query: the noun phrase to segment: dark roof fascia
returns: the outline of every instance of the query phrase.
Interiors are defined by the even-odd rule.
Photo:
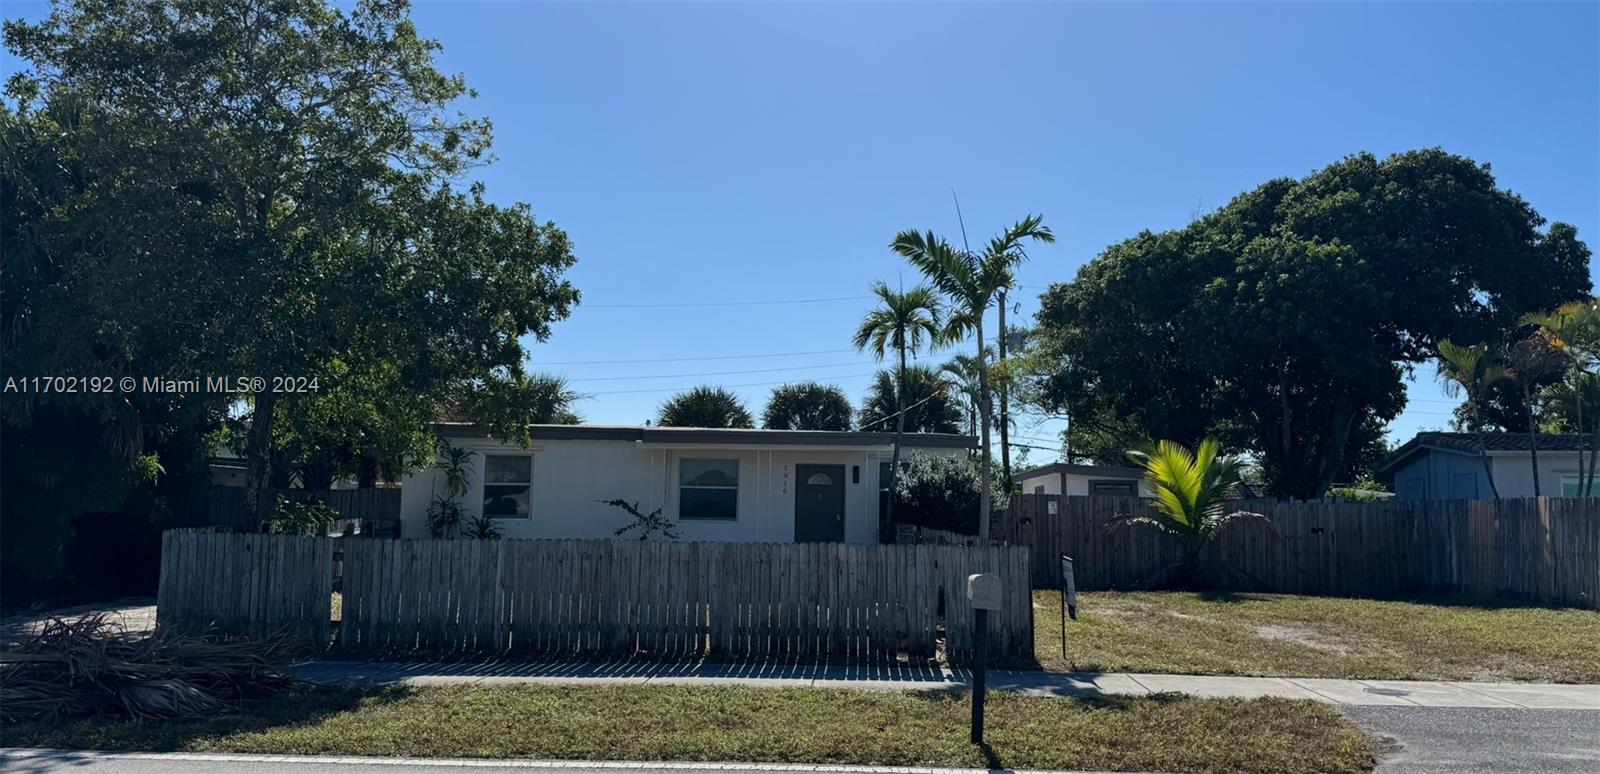
[[[888,446],[894,443],[894,434],[874,432],[639,427],[585,425],[534,425],[529,428],[534,440],[605,440],[659,443],[719,445],[869,446]],[[911,448],[947,448],[970,449],[977,447],[977,439],[971,436],[953,434],[907,433],[902,438],[902,445]],[[449,438],[489,438],[488,429],[480,425],[461,423],[439,423],[435,427],[441,436]]]
[[[1127,479],[1143,479],[1145,471],[1139,468],[1072,464],[1066,463],[1050,463],[1018,473],[1013,477],[1019,480],[1044,475],[1066,474],[1071,475],[1083,475]]]

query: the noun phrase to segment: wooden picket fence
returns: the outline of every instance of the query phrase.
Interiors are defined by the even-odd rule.
[[[163,534],[157,605],[158,626],[189,632],[215,631],[257,637],[283,632],[306,643],[327,643],[331,635],[332,568],[335,540],[328,538],[222,532],[203,528],[166,530]]]
[[[854,663],[937,656],[941,630],[944,654],[953,661],[967,660],[973,649],[972,611],[965,597],[966,577],[975,572],[998,573],[1005,584],[1005,608],[990,616],[990,654],[999,661],[1024,662],[1032,656],[1032,613],[1027,550],[1019,547],[991,546],[696,543],[545,540],[496,541],[352,539],[342,541],[341,615],[335,648],[343,653],[371,657],[462,654],[548,656],[755,659],[798,659]],[[187,625],[242,621],[226,601],[253,597],[250,591],[213,598],[189,578],[252,556],[251,541],[319,541],[330,547],[334,539],[241,535],[206,535],[206,557],[199,556],[193,533],[172,531],[165,540],[174,560],[163,562],[161,624],[168,623],[167,606],[186,612],[176,619]],[[324,565],[296,568],[318,582],[296,590],[303,596],[322,594],[324,608],[307,603],[296,609],[305,616],[327,618],[325,579],[331,578],[332,548]],[[272,573],[260,573],[250,583],[273,584]]]
[[[1267,515],[1276,529],[1251,520],[1226,527],[1207,551],[1206,558],[1241,570],[1245,576],[1224,573],[1216,580],[1240,589],[1257,588],[1290,593],[1356,596],[1381,596],[1419,592],[1469,593],[1480,596],[1498,595],[1557,605],[1600,608],[1600,499],[1529,498],[1469,501],[1392,501],[1376,503],[1310,503],[1242,500],[1234,506]],[[996,528],[996,536],[1030,549],[1034,586],[1052,589],[1060,584],[1060,555],[1073,556],[1077,586],[1088,589],[1133,588],[1182,557],[1179,542],[1150,525],[1133,525],[1109,532],[1105,526],[1114,514],[1147,512],[1149,503],[1136,497],[1013,495]]]

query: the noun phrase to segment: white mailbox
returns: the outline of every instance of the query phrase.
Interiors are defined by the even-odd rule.
[[[967,596],[973,608],[985,610],[999,610],[1002,605],[1002,593],[1001,580],[998,575],[983,573],[969,575],[967,583]]]

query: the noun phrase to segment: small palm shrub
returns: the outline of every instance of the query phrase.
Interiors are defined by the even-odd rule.
[[[497,522],[492,518],[480,515],[469,519],[462,534],[464,538],[479,540],[500,540],[503,536],[503,531]]]
[[[1179,443],[1164,440],[1143,450],[1129,451],[1128,456],[1145,471],[1145,480],[1156,493],[1149,513],[1115,515],[1108,524],[1108,531],[1139,523],[1151,524],[1180,540],[1184,549],[1183,559],[1158,571],[1153,578],[1178,587],[1199,587],[1205,585],[1201,555],[1206,546],[1221,529],[1240,520],[1255,519],[1276,531],[1276,526],[1262,514],[1230,509],[1229,503],[1240,482],[1243,466],[1238,458],[1221,455],[1219,442],[1207,437],[1194,453]],[[1223,563],[1216,563],[1225,569],[1244,576],[1243,571]]]

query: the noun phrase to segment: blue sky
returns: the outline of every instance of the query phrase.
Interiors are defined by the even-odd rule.
[[[580,261],[571,274],[585,302],[532,351],[536,367],[564,374],[591,397],[579,409],[593,423],[640,424],[673,390],[707,382],[733,385],[757,412],[774,383],[797,378],[834,382],[859,400],[876,365],[849,347],[872,280],[916,282],[916,276],[885,248],[895,231],[913,226],[958,235],[950,190],[959,192],[970,235],[979,240],[1028,212],[1042,212],[1060,241],[1034,250],[1014,299],[1029,319],[1044,285],[1065,280],[1108,245],[1146,229],[1174,228],[1270,177],[1304,175],[1349,153],[1437,146],[1492,164],[1501,185],[1524,195],[1547,219],[1572,221],[1592,247],[1600,233],[1600,4],[970,4],[577,4],[421,2],[413,14],[421,32],[442,41],[442,68],[463,73],[480,95],[467,109],[494,119],[499,163],[478,173],[496,201],[524,201],[571,233]],[[1411,407],[1391,428],[1398,438],[1447,423],[1450,406],[1428,368],[1419,370]],[[1020,432],[1053,450],[1057,425],[1046,422]],[[44,7],[8,3],[6,15],[37,15]],[[720,306],[736,302],[839,299],[811,303]]]

